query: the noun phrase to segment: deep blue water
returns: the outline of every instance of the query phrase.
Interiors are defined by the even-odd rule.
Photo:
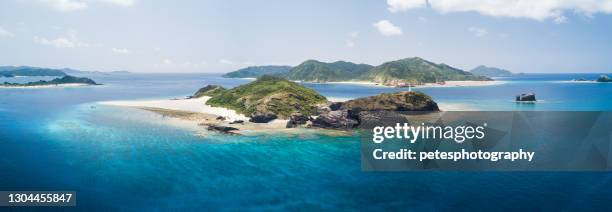
[[[612,174],[602,172],[362,172],[360,165],[360,146],[356,136],[334,137],[312,134],[299,135],[223,136],[206,137],[198,136],[191,129],[165,124],[166,118],[142,110],[98,105],[97,101],[129,99],[185,97],[206,84],[220,84],[230,87],[245,83],[250,80],[225,79],[210,75],[186,74],[117,74],[89,76],[106,85],[93,87],[32,89],[0,89],[0,190],[77,190],[77,209],[98,210],[194,210],[217,209],[244,210],[354,210],[377,209],[426,210],[460,209],[465,210],[557,210],[562,209],[610,210],[612,199]],[[452,104],[475,110],[612,110],[612,84],[590,83],[567,83],[563,81],[584,77],[595,79],[599,74],[547,74],[543,75],[528,75],[505,79],[509,82],[498,86],[447,88],[418,88],[442,104]],[[305,84],[330,97],[352,98],[397,90],[392,88],[338,84]],[[534,91],[542,101],[534,105],[518,105],[512,101],[517,93]]]

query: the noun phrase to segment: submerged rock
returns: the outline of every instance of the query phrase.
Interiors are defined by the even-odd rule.
[[[530,93],[521,94],[517,96],[516,96],[515,100],[518,102],[532,102],[536,101],[536,98],[534,93],[530,92]]]
[[[231,132],[239,130],[238,128],[223,126],[210,124],[206,124],[207,128],[207,130],[211,131],[222,132],[220,133],[231,134],[236,134],[235,132]]]

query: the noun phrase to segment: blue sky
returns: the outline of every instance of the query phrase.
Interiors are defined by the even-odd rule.
[[[509,69],[515,72],[612,72],[612,0],[554,0],[542,1],[520,0],[390,0],[386,1],[346,0],[327,1],[323,0],[299,1],[266,0],[256,1],[225,0],[221,1],[111,0],[4,0],[0,4],[0,65],[22,65],[104,71],[125,70],[136,72],[196,72],[203,73],[224,72],[251,65],[264,65],[268,64],[295,65],[307,59],[329,61],[344,60],[375,65],[387,61],[416,56],[440,63],[444,63],[467,70],[481,64]]]

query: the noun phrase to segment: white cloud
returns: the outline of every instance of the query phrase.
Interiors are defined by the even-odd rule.
[[[425,7],[427,4],[426,0],[387,0],[388,8],[388,10],[395,13],[396,12],[406,11],[407,10],[412,9]]]
[[[475,12],[483,15],[497,17],[525,18],[542,21],[551,19],[559,24],[567,20],[563,13],[572,12],[584,15],[589,17],[597,13],[612,13],[612,0],[419,0],[387,0],[389,10],[393,12],[402,11],[423,7],[427,5],[432,9],[441,13],[464,12]]]
[[[418,20],[422,22],[427,22],[427,19],[424,17],[418,17]]]
[[[57,10],[66,12],[79,10],[84,9],[88,7],[88,3],[86,1],[80,0],[41,0],[39,1],[47,5],[48,5]]]
[[[387,20],[382,20],[378,22],[373,24],[373,25],[382,35],[387,36],[395,36],[400,35],[402,34],[402,30],[398,27],[394,25],[390,22]]]
[[[231,61],[226,59],[221,59],[220,58],[219,63],[227,65],[232,65],[235,64]]]
[[[131,52],[131,51],[125,48],[111,48],[111,50],[113,53],[122,54],[130,54]]]
[[[352,40],[347,40],[346,42],[346,46],[348,47],[352,47],[351,48],[355,46],[355,42],[351,41]]]
[[[553,21],[558,24],[566,23],[567,21],[567,17],[566,17],[562,15],[561,16],[555,17]]]
[[[488,34],[488,30],[480,27],[471,27],[467,29],[469,30],[468,31],[474,34],[475,36],[479,37],[483,37],[487,35]]]
[[[0,37],[12,37],[15,35],[2,27],[0,27]]]
[[[164,59],[162,62],[163,64],[168,65],[172,65],[173,63],[173,61],[169,59]]]
[[[356,41],[355,41],[359,36],[359,31],[353,31],[348,34],[350,38],[345,41],[345,45],[350,48],[354,47],[356,45]]]
[[[127,7],[133,6],[136,0],[37,0],[40,2],[57,10],[64,12],[68,12],[86,9],[94,2],[99,2],[108,4],[116,6]]]
[[[88,43],[82,42],[78,40],[74,37],[67,37],[69,38],[61,37],[53,39],[49,39],[42,37],[35,36],[33,39],[35,42],[40,44],[47,45],[59,48],[72,48],[83,47],[87,47],[91,46]]]
[[[119,6],[128,7],[133,6],[135,4],[135,0],[100,0],[100,1],[108,3]]]

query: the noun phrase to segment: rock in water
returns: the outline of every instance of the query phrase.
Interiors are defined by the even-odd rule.
[[[612,78],[611,80],[607,75],[602,75],[595,81],[600,82],[612,82]]]
[[[249,121],[255,123],[267,123],[277,118],[277,115],[271,112],[259,112],[259,111],[251,114]]]
[[[517,96],[516,97],[516,101],[519,102],[532,102],[536,101],[536,99],[535,94],[530,92],[530,93],[521,94]]]
[[[238,128],[223,126],[209,124],[207,128],[207,130],[220,132],[223,133],[230,134],[234,134],[236,133],[230,131],[234,131],[239,130]]]

